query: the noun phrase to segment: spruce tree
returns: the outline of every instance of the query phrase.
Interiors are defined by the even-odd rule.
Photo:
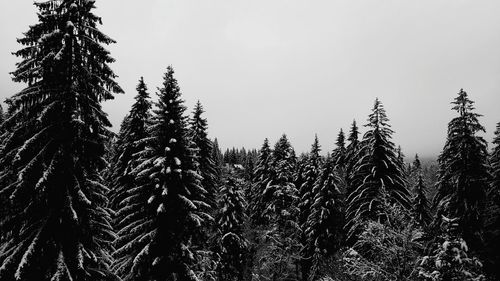
[[[136,176],[133,170],[137,167],[138,163],[136,156],[146,149],[146,144],[143,140],[149,136],[147,129],[148,125],[151,120],[151,102],[147,87],[142,76],[136,89],[135,103],[132,106],[131,110],[123,120],[115,146],[115,154],[111,163],[112,169],[111,177],[112,181],[111,200],[111,205],[116,211],[116,216],[114,220],[114,226],[118,233],[118,238],[115,244],[117,250],[114,255],[115,260],[113,265],[113,269],[118,276],[125,277],[130,269],[130,256],[134,255],[134,251],[138,252],[138,247],[130,247],[131,243],[136,239],[141,237],[145,234],[141,228],[131,229],[130,225],[135,216],[140,216],[144,209],[144,203],[147,199],[147,194],[143,194],[139,193],[141,184],[136,180]]]
[[[308,238],[306,232],[308,218],[311,212],[311,206],[314,201],[314,195],[313,190],[315,182],[316,182],[321,171],[321,165],[322,163],[320,153],[321,149],[317,135],[316,135],[310,151],[305,162],[303,171],[301,173],[302,182],[299,188],[299,212],[298,223],[302,231],[300,238],[300,241],[303,246],[301,265],[303,280],[306,280],[310,270],[313,252],[311,251],[312,247],[308,246]]]
[[[490,157],[491,169],[491,184],[488,192],[487,207],[485,213],[485,235],[486,263],[485,267],[487,271],[491,273],[496,279],[500,279],[500,228],[497,226],[500,225],[500,124],[498,122],[495,133],[495,137],[493,141],[494,147]]]
[[[94,1],[65,0],[34,3],[38,9],[38,23],[32,25],[18,42],[24,47],[14,54],[22,59],[13,73],[13,81],[27,83],[27,87],[8,100],[10,120],[1,126],[9,132],[0,151],[1,201],[8,199],[10,207],[7,215],[2,217],[0,224],[3,235],[0,257],[0,280],[114,280],[114,275],[109,271],[111,243],[115,236],[110,225],[110,216],[105,195],[108,189],[99,173],[104,167],[104,144],[110,133],[107,128],[111,125],[101,108],[100,101],[112,99],[114,93],[122,93],[121,89],[114,80],[115,76],[108,65],[114,61],[104,46],[115,42],[98,30],[102,20],[93,13]]]
[[[306,250],[310,256],[311,260],[312,269],[309,275],[310,280],[314,280],[323,261],[332,256],[340,248],[344,224],[343,201],[341,188],[342,184],[342,180],[338,175],[338,165],[334,158],[329,158],[322,168],[318,178],[313,187],[313,197],[310,209],[310,213],[304,227],[307,238]]]
[[[369,128],[365,134],[360,148],[355,157],[358,159],[353,171],[353,175],[351,180],[352,190],[349,194],[347,199],[346,224],[348,238],[352,240],[361,228],[366,220],[380,221],[382,222],[386,220],[386,213],[385,206],[389,203],[397,203],[409,209],[410,205],[410,195],[407,189],[405,175],[398,160],[395,147],[391,140],[393,132],[390,127],[385,110],[381,102],[376,98],[372,112],[369,116],[369,123],[365,126]]]
[[[346,153],[347,153],[346,147],[345,144],[345,137],[344,133],[342,129],[340,129],[340,130],[337,137],[335,150],[333,151],[333,155],[335,163],[336,164],[338,169],[343,170],[345,169],[347,157]]]
[[[270,181],[265,188],[263,195],[266,202],[266,210],[264,211],[264,215],[279,226],[284,226],[288,220],[295,220],[294,216],[298,214],[298,209],[293,205],[298,197],[298,191],[294,184],[294,173],[296,162],[295,152],[286,135],[284,134],[277,142],[272,153],[271,170],[271,174]]]
[[[418,180],[416,186],[414,187],[413,208],[414,217],[419,224],[424,227],[428,225],[431,221],[430,206],[429,201],[427,198],[427,188],[425,185],[424,180],[422,174],[418,175]]]
[[[218,201],[219,210],[216,219],[216,224],[218,232],[218,237],[219,253],[221,260],[219,272],[220,280],[243,280],[244,269],[248,247],[248,243],[244,236],[244,224],[246,221],[246,216],[245,211],[247,204],[241,187],[242,183],[236,179],[230,174],[220,189]]]
[[[438,226],[441,216],[458,218],[459,231],[461,236],[475,249],[480,246],[478,236],[483,228],[483,216],[485,198],[488,185],[487,147],[484,139],[476,134],[485,130],[478,120],[479,114],[474,112],[474,102],[470,100],[466,92],[461,90],[453,103],[453,110],[457,111],[458,116],[452,119],[448,125],[448,136],[443,150],[438,159],[440,168],[439,173],[439,179],[437,184],[438,190],[434,199],[436,203],[437,215],[433,226]]]
[[[355,165],[358,159],[357,160],[359,145],[359,127],[358,129],[355,119],[351,126],[348,138],[347,139],[349,142],[346,148],[345,161],[346,188],[346,197],[352,192],[353,184],[353,174]]]
[[[137,187],[129,191],[128,206],[119,211],[118,216],[125,216],[120,223],[128,225],[120,230],[122,235],[116,243],[121,246],[115,254],[123,257],[117,270],[123,273],[123,280],[198,280],[193,271],[194,257],[192,250],[191,238],[200,228],[203,222],[211,217],[202,211],[208,208],[204,196],[206,192],[201,185],[201,177],[197,172],[198,163],[196,162],[195,149],[188,136],[187,120],[184,114],[185,109],[177,81],[174,77],[174,70],[170,65],[164,76],[163,87],[159,89],[159,97],[148,132],[148,136],[138,142],[147,144],[145,150],[136,154],[139,164],[132,172],[137,178]]]
[[[5,119],[5,114],[2,106],[0,103],[0,127],[1,125],[4,121]]]
[[[203,178],[202,183],[203,188],[207,191],[206,199],[215,208],[215,197],[217,182],[218,184],[217,172],[214,159],[212,154],[213,148],[213,144],[209,138],[207,133],[208,125],[207,120],[201,115],[205,112],[199,100],[198,101],[193,112],[190,122],[190,137],[197,149],[197,156],[199,164],[199,170],[200,174]]]
[[[264,225],[268,223],[268,221],[265,217],[264,214],[266,206],[266,201],[264,197],[264,192],[266,188],[269,183],[271,174],[271,157],[272,152],[270,148],[268,139],[266,138],[259,153],[258,160],[256,168],[254,172],[254,181],[251,188],[250,196],[250,206],[251,218],[254,224],[259,225]]]
[[[151,118],[151,105],[150,96],[143,78],[141,77],[136,88],[137,92],[134,103],[131,109],[122,122],[116,141],[113,145],[114,149],[114,156],[111,160],[111,171],[110,175],[111,181],[111,205],[114,211],[127,206],[127,201],[125,199],[129,190],[135,186],[135,176],[130,173],[137,164],[134,157],[135,154],[145,149],[145,144],[138,142],[147,137],[147,125]],[[119,230],[121,225],[115,225]]]
[[[413,170],[415,170],[420,171],[422,167],[420,159],[417,153],[415,156],[415,158],[412,165]]]

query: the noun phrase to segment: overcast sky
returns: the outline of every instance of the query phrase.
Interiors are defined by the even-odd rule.
[[[405,154],[430,156],[439,153],[444,144],[447,124],[454,114],[450,109],[450,103],[462,87],[476,103],[478,113],[485,115],[480,120],[487,130],[486,139],[491,142],[496,123],[500,121],[500,1],[424,0],[317,1],[303,0],[202,1],[176,0],[96,0],[97,12],[103,19],[102,30],[119,42],[109,47],[117,62],[112,65],[126,94],[119,96],[104,107],[116,129],[132,103],[138,78],[143,75],[152,93],[160,86],[166,66],[173,64],[189,113],[198,98],[205,107],[212,137],[217,137],[222,147],[242,146],[259,148],[266,136],[273,142],[286,132],[297,151],[308,151],[316,132],[325,151],[332,149],[339,129],[348,130],[353,119],[364,125],[375,98],[379,97],[385,106],[395,132],[394,141],[402,146]],[[36,22],[35,9],[31,0],[0,0],[0,100],[18,92],[24,85],[11,82],[10,74],[18,60],[10,53],[20,48],[15,39]]]

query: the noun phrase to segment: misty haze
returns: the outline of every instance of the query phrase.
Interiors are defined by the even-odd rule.
[[[0,281],[191,281],[444,280],[500,280],[500,2],[451,0],[425,1],[186,1],[75,0],[1,1],[0,11]]]

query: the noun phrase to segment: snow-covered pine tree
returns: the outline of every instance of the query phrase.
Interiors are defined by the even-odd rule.
[[[294,150],[285,133],[277,142],[272,153],[270,180],[265,189],[263,195],[265,209],[264,216],[270,222],[268,226],[270,230],[266,234],[266,240],[270,242],[267,253],[268,261],[264,275],[273,280],[286,280],[290,278],[296,278],[296,272],[293,271],[297,262],[300,249],[298,238],[299,228],[297,224],[297,218],[299,211],[297,206],[298,198],[298,191],[294,183],[294,179],[296,164],[296,158]]]
[[[202,187],[207,191],[206,198],[208,203],[214,207],[215,207],[215,201],[216,187],[218,184],[219,178],[217,178],[217,173],[214,158],[212,154],[213,148],[213,143],[208,137],[207,128],[208,130],[208,124],[206,118],[203,117],[204,110],[199,100],[195,107],[190,120],[190,137],[197,149],[197,156],[199,164],[199,172],[202,177]]]
[[[442,234],[432,250],[432,254],[428,256],[424,256],[419,262],[418,270],[420,279],[432,281],[436,280],[451,281],[457,280],[470,281],[482,281],[487,280],[483,274],[482,264],[478,259],[469,253],[469,249],[465,240],[460,235],[461,231],[458,222],[459,218],[450,219],[443,216],[441,220]]]
[[[343,203],[343,197],[341,187],[343,184],[337,169],[340,164],[336,164],[337,159],[330,157],[322,168],[318,178],[314,185],[312,193],[314,194],[310,208],[310,213],[305,224],[305,231],[307,239],[305,250],[311,259],[311,270],[308,276],[309,280],[314,280],[323,261],[330,257],[338,251],[342,242],[344,222]]]
[[[310,151],[305,160],[304,166],[302,171],[300,171],[301,184],[299,187],[299,201],[298,205],[299,209],[298,224],[301,228],[300,243],[302,244],[303,248],[301,264],[302,276],[304,281],[306,280],[311,266],[311,258],[313,253],[310,251],[313,247],[306,247],[308,244],[308,238],[306,233],[307,221],[311,211],[311,206],[314,199],[313,187],[318,178],[321,169],[322,161],[320,154],[321,149],[317,135],[316,135]],[[296,184],[299,182],[297,179]]]
[[[421,172],[418,177],[418,181],[414,188],[413,192],[414,194],[413,201],[412,206],[413,204],[413,212],[415,219],[422,227],[426,227],[432,220],[431,216],[430,207],[429,201],[427,197],[427,188],[424,182]]]
[[[224,164],[223,157],[222,153],[219,146],[218,140],[216,137],[213,141],[212,152],[212,158],[214,159],[214,163],[216,170],[215,170],[217,179],[218,178],[221,178],[222,174],[222,169]]]
[[[220,280],[236,281],[243,280],[244,269],[248,247],[248,243],[243,235],[244,233],[244,224],[246,220],[246,216],[245,212],[247,204],[241,187],[242,183],[231,175],[229,175],[222,186],[219,193],[218,202],[219,209],[216,218],[216,224],[218,232],[218,236],[219,254],[221,258],[219,273]]]
[[[294,150],[285,134],[283,134],[276,144],[272,153],[271,168],[271,174],[270,181],[267,185],[264,191],[263,196],[267,204],[264,212],[264,216],[271,219],[271,221],[277,223],[278,226],[283,226],[291,220],[295,220],[298,213],[298,208],[293,205],[297,202],[298,196],[298,191],[294,184],[294,173],[296,165],[296,158]]]
[[[349,142],[346,148],[345,166],[346,184],[346,197],[352,192],[353,182],[353,174],[355,165],[357,162],[358,151],[359,147],[359,127],[358,129],[355,119],[351,126],[348,138],[347,139]]]
[[[420,171],[422,167],[420,159],[418,155],[419,154],[416,154],[414,160],[412,164],[412,169],[418,171]]]
[[[136,89],[135,103],[132,106],[131,110],[123,120],[117,140],[114,146],[115,150],[111,165],[111,206],[116,212],[116,216],[114,220],[114,226],[118,233],[118,238],[115,244],[117,250],[114,254],[113,270],[119,277],[125,277],[130,269],[130,256],[134,256],[134,251],[139,251],[138,247],[129,247],[130,243],[135,239],[145,234],[142,229],[131,229],[130,224],[134,220],[134,216],[148,216],[147,210],[144,207],[145,202],[148,198],[148,194],[143,192],[138,188],[141,184],[136,180],[136,175],[132,172],[138,164],[136,154],[141,153],[146,148],[146,144],[142,140],[148,137],[148,133],[147,128],[151,119],[151,102],[147,87],[142,77],[141,78]]]
[[[465,91],[461,89],[454,101],[452,109],[458,112],[458,116],[452,119],[448,125],[448,136],[443,150],[438,159],[439,165],[439,179],[437,185],[438,190],[434,200],[437,212],[436,220],[433,224],[435,228],[439,226],[441,216],[458,218],[459,232],[472,249],[476,249],[481,246],[477,235],[483,230],[483,220],[484,204],[489,182],[487,159],[488,155],[486,141],[476,133],[484,132],[484,128],[477,119],[482,116],[474,112],[474,102],[470,100]]]
[[[336,147],[332,155],[334,160],[337,167],[336,168],[344,174],[344,169],[345,171],[347,157],[346,156],[347,150],[345,144],[345,135],[342,128],[340,130],[337,137],[336,143]]]
[[[500,225],[500,123],[498,123],[496,128],[494,140],[493,141],[494,147],[490,157],[492,181],[488,192],[485,225],[486,258],[486,262],[485,269],[497,279],[500,279],[500,228],[497,226]]]
[[[143,78],[141,77],[136,88],[137,92],[134,103],[122,122],[119,133],[113,146],[113,155],[110,166],[110,180],[111,184],[110,189],[110,200],[112,208],[116,211],[128,205],[126,198],[129,196],[129,192],[135,185],[135,176],[130,173],[137,163],[136,163],[134,155],[139,152],[145,150],[145,144],[138,142],[148,136],[147,131],[147,127],[151,117],[151,107],[150,95]],[[118,231],[123,226],[115,225]],[[124,218],[116,218],[119,221]]]
[[[0,280],[114,280],[115,276],[109,271],[111,243],[115,236],[110,226],[110,213],[107,207],[108,201],[105,194],[108,190],[99,174],[106,164],[103,158],[104,144],[110,133],[107,128],[111,125],[101,108],[100,101],[112,99],[114,93],[122,93],[121,89],[114,80],[115,75],[108,65],[114,61],[104,46],[115,42],[98,30],[102,20],[93,13],[94,1],[70,0],[58,1],[52,0],[34,3],[38,9],[38,23],[32,25],[18,42],[24,47],[14,54],[22,59],[13,73],[13,81],[27,83],[27,87],[9,99],[10,117],[2,125],[9,133],[0,153],[0,178],[8,177],[8,185],[2,183],[0,193],[11,202],[9,214],[1,219],[0,228],[5,234],[0,252]],[[17,175],[14,180],[8,175]]]
[[[188,137],[187,119],[184,115],[185,108],[177,81],[174,77],[174,69],[169,65],[164,76],[163,87],[159,89],[159,97],[148,132],[148,136],[137,143],[146,143],[146,149],[136,155],[140,164],[131,172],[137,176],[138,186],[130,191],[128,209],[136,208],[121,223],[128,225],[120,230],[123,235],[118,242],[122,247],[116,250],[117,256],[125,255],[118,270],[124,273],[123,280],[198,280],[193,271],[194,254],[191,250],[191,237],[201,226],[204,221],[211,218],[203,212],[208,206],[204,200],[205,191],[201,185],[201,177],[197,172],[198,163],[196,162],[195,149]],[[119,212],[129,212],[126,207]]]
[[[352,190],[349,194],[347,199],[346,222],[347,238],[352,241],[355,240],[357,234],[366,220],[381,221],[386,221],[386,213],[385,206],[389,203],[397,203],[403,206],[404,208],[409,209],[411,204],[410,194],[406,186],[406,179],[398,160],[395,147],[391,139],[393,132],[388,123],[388,119],[384,108],[379,99],[376,99],[372,111],[368,118],[369,123],[366,125],[369,129],[365,134],[360,148],[354,157],[358,159],[353,171],[353,175],[351,180]]]
[[[268,223],[268,220],[265,218],[264,213],[266,206],[266,201],[264,197],[264,192],[266,188],[269,183],[271,175],[271,160],[272,152],[269,143],[268,139],[266,138],[261,148],[259,153],[257,165],[254,172],[254,179],[251,190],[249,198],[250,198],[250,211],[252,222],[256,225],[264,225]]]
[[[1,125],[4,121],[5,119],[5,114],[2,106],[0,103],[0,127]]]

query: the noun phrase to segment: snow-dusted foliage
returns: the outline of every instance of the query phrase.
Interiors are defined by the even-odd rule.
[[[344,251],[342,256],[346,272],[350,274],[355,280],[378,281],[396,280],[400,281],[417,280],[416,275],[416,263],[423,250],[422,246],[418,241],[423,234],[421,228],[414,223],[408,212],[404,209],[396,205],[386,206],[387,217],[387,221],[383,223],[372,221],[367,221],[366,226],[359,236],[359,238],[352,247]]]
[[[244,236],[244,224],[246,221],[246,216],[245,211],[247,206],[242,189],[242,181],[234,178],[230,175],[225,181],[220,190],[218,204],[219,208],[217,213],[216,222],[218,246],[218,250],[220,257],[220,263],[219,272],[220,280],[243,280],[244,268],[246,262],[246,258],[248,243]]]
[[[200,102],[198,101],[194,109],[190,122],[190,128],[189,137],[194,143],[197,149],[196,157],[199,163],[199,172],[202,177],[202,186],[207,192],[206,198],[208,203],[215,206],[215,200],[216,186],[219,180],[213,155],[213,143],[208,137],[207,131],[208,127],[207,120],[202,115],[204,110]]]
[[[391,140],[393,132],[390,128],[384,107],[380,101],[376,99],[372,112],[369,116],[368,130],[365,134],[363,140],[360,144],[360,148],[354,157],[357,159],[353,172],[351,183],[352,187],[347,199],[346,224],[347,235],[350,240],[354,240],[357,233],[362,230],[362,226],[366,220],[383,221],[387,218],[385,206],[387,206],[386,202],[396,202],[409,209],[410,204],[410,194],[406,187],[406,180],[405,175],[397,158],[395,146]]]
[[[146,149],[136,154],[139,163],[132,172],[137,177],[137,187],[130,191],[129,204],[118,211],[125,215],[122,224],[127,226],[121,229],[116,255],[122,257],[116,270],[122,272],[123,280],[149,280],[153,279],[188,280],[196,280],[196,276],[193,272],[194,255],[191,245],[191,236],[198,231],[204,221],[211,218],[203,211],[208,206],[204,200],[205,191],[201,186],[201,178],[197,172],[198,165],[195,156],[195,150],[188,138],[187,122],[183,114],[185,110],[178,85],[172,67],[168,67],[164,77],[163,87],[159,89],[159,97],[148,132],[149,136],[139,142],[146,142]]]
[[[487,162],[488,153],[485,140],[476,133],[484,132],[484,128],[478,121],[479,114],[474,112],[474,102],[470,100],[466,92],[461,90],[453,102],[453,109],[459,114],[449,122],[447,139],[443,150],[438,159],[440,168],[439,172],[438,191],[434,199],[437,211],[436,219],[433,224],[438,229],[442,216],[458,218],[459,230],[463,237],[472,248],[480,247],[476,242],[480,241],[477,236],[483,227],[483,217],[485,197],[488,189],[488,182],[489,176]]]
[[[460,237],[460,229],[458,223],[459,219],[450,219],[442,216],[442,234],[438,242],[435,244],[431,255],[425,256],[420,260],[418,265],[419,275],[423,280],[436,281],[458,280],[469,281],[476,281],[487,280],[482,273],[482,264],[477,258],[470,254],[466,241]]]
[[[420,225],[424,227],[428,225],[432,220],[429,201],[427,197],[427,188],[424,181],[422,174],[419,174],[417,183],[414,187],[413,191],[414,195],[412,203],[413,209],[413,214],[415,219]]]
[[[250,215],[252,222],[256,225],[263,225],[268,223],[268,219],[264,215],[266,207],[266,198],[264,197],[264,193],[271,179],[271,160],[272,152],[270,148],[268,139],[266,138],[259,153],[257,165],[254,172],[254,180],[249,193],[250,203],[249,201]]]
[[[495,133],[495,137],[493,141],[494,147],[490,158],[492,179],[487,198],[487,207],[485,211],[485,248],[487,253],[487,257],[485,261],[485,268],[494,275],[495,278],[500,279],[500,228],[498,227],[500,224],[500,124],[498,122]]]
[[[345,160],[345,172],[346,188],[346,192],[345,197],[347,198],[353,190],[354,184],[354,177],[353,179],[356,164],[359,156],[358,152],[359,148],[359,127],[358,129],[355,119],[351,126],[351,128],[347,139],[349,142],[346,147]]]
[[[143,192],[143,183],[136,182],[136,176],[132,171],[137,167],[138,163],[136,155],[141,153],[145,148],[145,144],[142,140],[148,137],[147,127],[151,117],[151,104],[145,81],[141,78],[137,87],[137,94],[133,105],[129,113],[123,120],[117,140],[115,144],[114,153],[115,153],[110,165],[111,175],[111,191],[110,193],[111,205],[114,210],[116,215],[113,224],[119,236],[115,244],[117,250],[114,254],[114,259],[113,269],[118,276],[125,276],[129,269],[129,258],[138,248],[136,245],[139,239],[145,239],[150,233],[144,233],[146,225],[132,224],[139,217],[146,222],[148,216],[151,216],[144,207],[147,194]],[[135,244],[132,241],[136,240]]]
[[[103,46],[115,42],[99,31],[100,18],[93,14],[94,1],[66,0],[37,2],[38,20],[18,41],[24,47],[14,54],[22,59],[13,73],[13,81],[27,83],[27,87],[9,99],[9,117],[0,127],[7,132],[2,139],[0,166],[0,204],[9,206],[8,212],[1,220],[0,280],[114,280],[114,276],[109,269],[110,262],[111,242],[115,237],[110,224],[110,212],[107,208],[108,201],[105,195],[108,191],[99,173],[106,166],[103,157],[105,142],[110,134],[107,128],[110,124],[100,105],[100,101],[112,99],[114,93],[123,92],[114,80],[115,76],[109,65],[114,60]]]
[[[324,260],[333,255],[339,250],[342,240],[344,223],[343,204],[343,198],[340,187],[344,184],[339,176],[336,168],[339,164],[335,164],[335,160],[331,156],[323,166],[317,180],[314,184],[312,193],[313,195],[309,215],[303,229],[307,238],[307,242],[304,248],[307,258],[311,260],[310,278],[314,279],[317,275],[320,267]]]

